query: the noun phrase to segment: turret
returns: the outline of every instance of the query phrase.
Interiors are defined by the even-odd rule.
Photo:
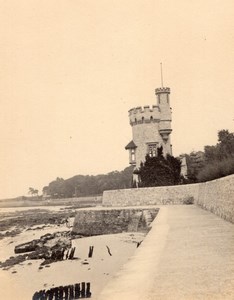
[[[157,99],[157,103],[159,107],[160,111],[160,115],[159,132],[165,144],[167,153],[172,154],[171,151],[171,145],[169,144],[170,140],[169,138],[171,131],[172,133],[171,124],[171,118],[170,97],[170,88],[166,87],[156,88],[155,92]]]

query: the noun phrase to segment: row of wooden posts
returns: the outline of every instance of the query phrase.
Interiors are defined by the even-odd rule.
[[[72,260],[74,257],[75,252],[76,248],[77,247],[72,247],[72,248],[67,250],[67,252],[66,253],[66,248],[64,248],[52,250],[52,252],[49,258],[52,260],[68,260],[66,259]],[[88,257],[91,258],[93,254],[94,246],[90,246],[89,248]]]
[[[81,282],[83,283],[78,283],[74,285],[61,286],[49,289],[50,290],[40,290],[39,292],[35,292],[32,298],[32,300],[70,300],[84,298],[89,298],[91,297],[90,286],[90,282],[84,283],[86,282]],[[65,255],[66,248],[59,249],[53,250],[50,258],[54,260],[73,259],[76,247],[74,247],[68,250],[67,251]],[[93,254],[94,246],[90,246],[89,248],[88,257],[91,258]],[[111,257],[112,255],[108,246],[106,246],[109,254]]]
[[[91,258],[93,254],[94,246],[90,246],[89,249],[88,257]],[[111,257],[112,255],[112,254],[109,247],[107,245],[106,247],[108,252]]]
[[[83,283],[78,283],[73,285],[61,286],[49,289],[50,290],[40,290],[39,292],[35,292],[32,298],[32,300],[71,300],[85,298],[90,298],[91,296],[90,286],[90,282],[84,283],[86,282],[81,282]]]
[[[50,258],[52,260],[58,260],[71,259],[69,260],[73,259],[76,247],[74,247],[72,248],[67,250],[67,251],[65,254],[66,248],[57,249],[52,251]]]
[[[55,260],[61,260],[70,259],[70,260],[74,258],[74,254],[75,254],[76,247],[72,247],[74,248],[69,249],[65,254],[66,248],[64,248],[53,250],[51,254],[50,259]],[[88,255],[89,258],[92,258],[94,249],[94,246],[89,246],[89,250]],[[110,256],[112,256],[110,249],[107,245],[106,247]],[[139,246],[138,244],[137,247]]]

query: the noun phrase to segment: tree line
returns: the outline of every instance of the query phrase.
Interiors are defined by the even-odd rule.
[[[100,195],[102,194],[104,190],[108,190],[130,188],[132,185],[132,179],[133,167],[129,166],[122,171],[114,171],[107,174],[93,175],[77,175],[68,179],[65,179],[57,177],[57,179],[49,183],[49,185],[43,188],[43,194],[48,195],[52,198],[66,198],[87,196]]]
[[[202,182],[211,180],[223,177],[229,175],[234,174],[234,133],[231,133],[227,130],[220,130],[218,133],[218,141],[216,145],[208,146],[210,145],[204,146],[204,151],[193,152],[189,154],[185,154],[186,159],[187,163],[188,173],[186,178],[185,183]]]
[[[145,162],[141,164],[139,169],[134,171],[134,167],[130,166],[121,171],[114,171],[107,174],[95,175],[77,175],[68,179],[58,178],[43,188],[43,194],[48,195],[52,198],[65,198],[86,196],[101,195],[105,190],[122,189],[136,187],[136,183],[132,179],[133,172],[139,176],[140,180],[138,187],[142,187],[172,185],[200,182],[216,179],[227,175],[234,174],[234,134],[225,129],[218,132],[218,141],[216,145],[212,146],[205,146],[203,151],[193,152],[189,154],[182,154],[185,156],[187,165],[187,176],[183,177],[181,174],[181,159],[169,155],[163,156],[162,148],[159,148],[156,157],[151,157],[147,154]],[[31,188],[31,194],[36,191]]]

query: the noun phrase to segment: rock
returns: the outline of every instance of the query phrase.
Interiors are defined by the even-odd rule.
[[[16,245],[14,250],[16,254],[21,253],[29,252],[37,250],[39,247],[38,243],[39,243],[40,240],[34,240],[32,241],[18,245],[17,247]]]

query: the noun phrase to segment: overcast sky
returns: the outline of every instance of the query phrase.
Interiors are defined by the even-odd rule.
[[[234,130],[234,2],[227,0],[151,0],[30,0],[0,0],[0,97],[1,105],[0,134],[1,142],[0,157],[1,165],[0,188],[0,198],[17,196],[27,194],[29,186],[40,190],[57,177],[68,178],[77,174],[98,174],[123,169],[128,166],[128,154],[124,147],[131,139],[132,135],[128,117],[128,110],[133,107],[156,104],[154,89],[160,86],[160,61],[164,66],[164,85],[171,88],[172,125],[173,131],[171,135],[174,156],[202,149],[206,145],[214,145],[217,141],[217,132],[221,129]]]

